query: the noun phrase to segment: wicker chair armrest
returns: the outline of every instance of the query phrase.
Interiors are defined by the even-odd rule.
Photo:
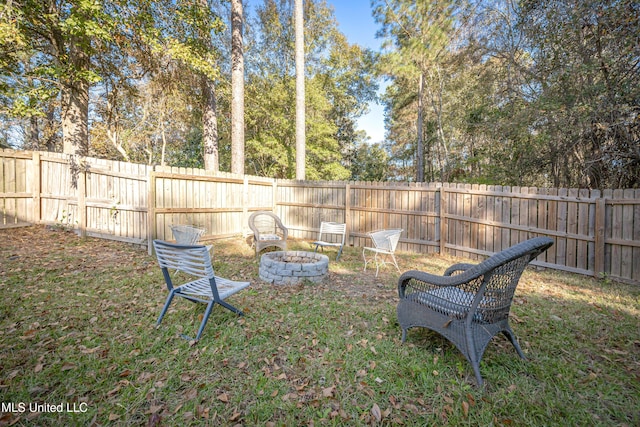
[[[429,285],[432,287],[436,287],[457,286],[467,282],[464,280],[460,280],[460,276],[440,276],[416,270],[410,270],[401,275],[398,282],[398,290],[400,298],[404,298],[406,288],[412,280],[422,282]]]
[[[445,271],[443,275],[446,276],[450,276],[455,274],[456,273],[463,272],[475,266],[475,264],[465,263],[459,263],[451,266]]]

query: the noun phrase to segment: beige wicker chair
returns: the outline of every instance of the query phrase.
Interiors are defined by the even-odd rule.
[[[508,319],[513,296],[521,275],[528,264],[553,244],[553,240],[546,237],[538,237],[518,244],[492,256],[480,264],[457,264],[450,267],[440,276],[418,271],[407,271],[399,277],[398,288],[400,300],[397,307],[398,320],[402,330],[402,341],[405,342],[407,330],[413,327],[425,327],[437,332],[453,343],[471,364],[479,386],[483,384],[480,368],[480,362],[490,340],[499,333],[503,333],[512,343],[520,357],[526,359],[509,324]]]
[[[282,223],[279,217],[271,212],[265,211],[253,212],[249,219],[249,225],[254,235],[254,242],[255,250],[257,255],[265,248],[274,246],[286,251],[287,245],[288,229]]]

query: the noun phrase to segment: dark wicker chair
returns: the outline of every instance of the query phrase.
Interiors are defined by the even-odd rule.
[[[407,271],[399,277],[398,288],[400,300],[397,307],[398,320],[402,330],[402,341],[405,342],[407,330],[412,327],[425,327],[437,332],[453,343],[471,363],[479,386],[484,385],[479,366],[486,348],[492,337],[501,332],[510,340],[521,358],[526,359],[508,322],[508,318],[514,293],[522,273],[529,263],[553,244],[553,240],[546,237],[537,237],[513,246],[492,256],[479,264],[457,264],[448,268],[442,277],[418,271]]]

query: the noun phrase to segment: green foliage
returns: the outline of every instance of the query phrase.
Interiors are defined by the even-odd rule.
[[[375,97],[376,86],[372,72],[372,54],[357,46],[349,45],[343,35],[338,32],[335,21],[326,5],[320,2],[308,1],[305,5],[306,99],[306,175],[308,179],[348,179],[350,175],[345,158],[349,158],[359,136],[355,131],[355,122],[365,111],[366,103]],[[247,94],[246,115],[246,163],[248,172],[261,175],[292,179],[295,175],[295,74],[292,49],[294,45],[291,21],[291,11],[285,3],[268,1],[257,10],[259,38],[254,54],[246,53],[248,77],[245,89]]]
[[[351,167],[352,179],[362,181],[383,181],[389,179],[389,161],[387,153],[380,143],[370,144],[364,143],[357,146]]]
[[[636,118],[640,84],[636,61],[639,55],[640,11],[632,1],[585,1],[578,4],[572,1],[480,2],[395,1],[374,1],[374,12],[388,49],[380,62],[380,71],[393,77],[384,100],[387,106],[390,155],[400,165],[398,175],[405,179],[415,175],[416,159],[423,153],[427,180],[452,180],[498,184],[548,186],[620,187],[640,185],[640,155],[635,149],[640,133]],[[418,77],[421,71],[425,80],[423,118],[419,119],[418,98]],[[421,136],[424,142],[424,153],[416,152]],[[417,134],[419,120],[424,134]]]

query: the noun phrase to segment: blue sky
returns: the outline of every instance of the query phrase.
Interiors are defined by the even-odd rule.
[[[378,25],[374,21],[371,11],[370,0],[327,0],[328,5],[333,6],[340,31],[344,34],[350,42],[379,51],[380,44],[380,40],[375,38],[375,34],[378,29]],[[381,105],[373,103],[369,105],[370,113],[363,117],[358,122],[359,128],[365,130],[368,134],[370,138],[370,142],[379,142],[384,140],[384,111]]]

